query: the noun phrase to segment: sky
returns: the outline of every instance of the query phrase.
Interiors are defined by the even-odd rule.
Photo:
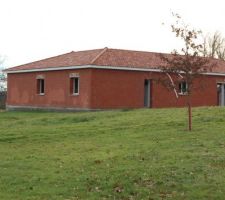
[[[0,34],[0,55],[5,58],[3,67],[7,68],[53,56],[73,51],[87,50],[107,47],[111,48],[137,50],[156,52],[164,52],[169,53],[174,49],[180,47],[180,43],[171,32],[169,25],[171,24],[172,17],[171,12],[179,13],[182,17],[184,21],[197,29],[201,29],[205,34],[220,31],[225,37],[225,4],[224,0],[197,0],[191,0],[187,1],[181,0],[86,0],[0,0],[0,25],[1,29]]]

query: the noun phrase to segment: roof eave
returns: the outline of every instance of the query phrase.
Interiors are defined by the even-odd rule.
[[[8,74],[19,73],[39,72],[52,71],[58,71],[76,69],[106,69],[119,70],[134,71],[151,72],[163,72],[159,69],[156,68],[158,67],[146,68],[142,67],[142,68],[129,67],[111,66],[106,66],[88,65],[84,65],[80,66],[75,66],[57,67],[43,68],[35,69],[31,69],[13,70],[4,70],[4,72]],[[203,73],[204,75],[221,76],[225,76],[225,73],[209,72],[205,72],[207,73]]]
[[[157,72],[161,71],[159,69],[149,68],[142,68],[126,67],[122,67],[106,66],[88,65],[84,65],[80,66],[74,66],[58,67],[42,68],[34,69],[30,69],[12,70],[4,70],[4,72],[8,74],[13,73],[23,73],[36,72],[53,71],[71,70],[72,69],[86,69],[90,68],[95,69],[108,69],[121,70],[138,71],[152,71]]]

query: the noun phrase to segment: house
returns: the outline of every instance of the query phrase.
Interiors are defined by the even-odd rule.
[[[11,68],[7,69],[8,79],[8,86],[7,109],[39,108],[44,109],[62,109],[85,110],[111,109],[132,108],[145,108],[181,107],[185,106],[185,93],[183,90],[187,87],[184,82],[179,85],[179,99],[170,91],[163,86],[153,81],[158,77],[165,76],[157,67],[162,62],[158,53],[135,51],[103,48],[105,49],[90,50],[86,51],[72,52]],[[203,74],[202,77],[195,81],[195,85],[203,81],[205,88],[195,91],[192,95],[192,102],[193,106],[210,106],[225,105],[225,61],[216,60],[218,65],[211,71]]]

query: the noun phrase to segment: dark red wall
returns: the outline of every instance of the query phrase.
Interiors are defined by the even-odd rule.
[[[144,79],[154,79],[163,74],[148,72],[128,71],[116,70],[94,69],[82,69],[80,70],[68,70],[60,71],[38,72],[26,73],[8,74],[8,93],[7,104],[14,106],[29,106],[42,107],[81,108],[96,109],[131,108],[140,108],[144,107]],[[213,106],[217,105],[217,90],[216,85],[217,81],[224,81],[224,77],[208,76],[204,76],[204,77],[196,81],[195,85],[204,85],[203,89],[196,89],[192,96],[192,100],[193,106]],[[170,107],[180,107],[185,106],[185,96],[180,96],[176,99],[175,94],[162,86],[152,81],[151,93],[152,99],[151,107],[155,108]],[[80,77],[80,93],[77,97],[70,94],[70,81],[69,74],[72,73],[79,73]],[[45,75],[45,95],[43,96],[38,95],[36,90],[37,86],[36,79],[37,75]],[[205,83],[198,84],[200,80]]]
[[[8,74],[8,92],[7,103],[8,105],[23,106],[28,106],[51,107],[57,107],[80,108],[90,108],[90,92],[91,74],[91,70],[86,69],[84,70],[72,70],[44,72],[26,73]],[[70,80],[69,73],[79,73],[80,79],[80,93],[77,97],[70,94]],[[36,79],[37,75],[41,75],[45,76],[45,95],[41,95],[37,94],[37,83]]]
[[[110,70],[96,69],[92,71],[91,108],[140,108],[144,106],[144,79],[156,79],[160,76],[165,76],[164,74],[148,72],[128,71]],[[196,89],[192,96],[192,102],[193,106],[217,106],[217,90],[216,85],[217,81],[221,81],[224,80],[224,77],[204,76],[200,79],[193,85],[198,85],[203,88],[196,88]],[[179,95],[178,99],[176,98],[175,93],[168,90],[163,86],[152,81],[151,90],[151,94],[152,98],[151,103],[151,107],[155,108],[172,107],[181,107],[185,106],[186,102],[185,96]]]

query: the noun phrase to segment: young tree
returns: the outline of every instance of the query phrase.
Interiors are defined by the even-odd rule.
[[[177,36],[175,37],[180,38],[184,45],[182,49],[178,52],[178,50],[174,50],[170,55],[161,54],[160,57],[163,63],[160,67],[161,71],[166,75],[162,77],[157,80],[166,87],[174,92],[177,98],[179,98],[179,92],[181,92],[185,97],[188,110],[188,128],[190,132],[192,129],[192,111],[191,96],[194,90],[198,89],[198,86],[194,85],[195,81],[198,77],[203,77],[205,72],[210,71],[213,65],[210,59],[205,57],[201,57],[204,46],[200,41],[201,31],[196,30],[191,28],[182,21],[181,17],[177,14],[173,14],[176,20],[175,24],[171,24],[172,31]]]

